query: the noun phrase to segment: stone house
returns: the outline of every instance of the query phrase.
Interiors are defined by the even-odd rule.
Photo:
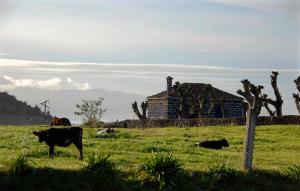
[[[154,95],[148,97],[148,118],[153,119],[167,119],[190,118],[221,118],[223,117],[228,118],[232,118],[243,117],[245,114],[245,105],[242,98],[227,92],[221,90],[214,87],[211,88],[211,92],[213,92],[214,100],[222,101],[222,106],[216,105],[209,114],[209,111],[212,105],[212,99],[211,94],[204,90],[207,84],[201,83],[185,83],[181,84],[177,81],[173,86],[172,82],[173,78],[169,76],[165,79],[167,79],[167,85],[166,90]],[[183,103],[183,96],[180,96],[178,92],[178,86],[180,86],[180,89],[184,91],[187,90],[190,92],[185,98],[186,99]],[[200,113],[200,101],[196,102],[201,98],[203,101]]]

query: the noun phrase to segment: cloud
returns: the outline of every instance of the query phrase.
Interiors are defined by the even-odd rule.
[[[285,13],[292,14],[297,13],[298,10],[299,12],[299,8],[300,4],[298,0],[251,0],[209,0],[207,1],[213,2],[231,5],[233,6],[237,6],[249,8],[264,11],[268,11]]]
[[[88,83],[82,83],[84,84],[73,82],[74,81],[70,78],[69,78],[65,81],[60,78],[53,78],[46,80],[23,79],[16,79],[10,76],[4,75],[0,80],[0,90],[2,91],[6,91],[15,89],[21,87],[26,87],[43,89],[56,90],[67,89],[86,90],[90,89],[90,87]]]
[[[227,72],[258,73],[267,72],[272,70],[276,70],[282,72],[288,72],[294,73],[300,72],[300,69],[288,68],[276,68],[276,66],[272,68],[250,68],[232,67],[214,66],[198,64],[197,65],[177,64],[153,64],[131,63],[102,63],[80,62],[62,62],[40,61],[25,60],[9,59],[0,59],[0,69],[3,71],[7,70],[19,72],[22,68],[22,71],[41,72],[46,72],[51,73],[55,72],[60,73],[87,73],[91,74],[98,73],[113,73],[120,74],[124,73],[133,74],[141,74],[141,75],[164,72],[192,72],[204,71],[207,72]],[[67,78],[67,82],[73,82],[71,78]]]

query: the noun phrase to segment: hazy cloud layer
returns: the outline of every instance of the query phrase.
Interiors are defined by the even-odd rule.
[[[260,68],[254,69],[227,67],[198,65],[154,64],[141,64],[129,63],[125,64],[111,63],[91,63],[69,62],[52,62],[8,59],[0,59],[0,85],[1,89],[10,89],[18,87],[33,87],[53,90],[66,89],[82,90],[91,89],[102,89],[110,91],[118,91],[148,96],[159,92],[166,89],[166,76],[170,75],[174,77],[174,81],[187,82],[209,83],[218,88],[234,94],[238,89],[242,88],[240,81],[243,79],[247,79],[256,84],[260,84],[265,86],[264,93],[268,93],[270,97],[275,97],[270,84],[270,75],[273,68]],[[297,92],[296,88],[293,81],[300,73],[300,69],[279,69],[280,74],[278,80],[278,85],[284,100],[284,112],[290,114],[296,113],[296,109],[293,101],[292,94]]]
[[[68,89],[83,90],[89,90],[90,88],[88,83],[80,83],[72,82],[74,81],[70,78],[65,79],[67,80],[61,80],[63,79],[57,77],[46,80],[23,79],[16,79],[10,76],[8,76],[4,75],[4,76],[0,78],[0,90],[2,91],[6,91],[13,90],[17,88],[35,88],[51,90],[64,90]]]

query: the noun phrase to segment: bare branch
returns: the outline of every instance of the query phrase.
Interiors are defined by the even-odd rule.
[[[136,115],[137,115],[139,119],[146,119],[146,115],[142,115],[139,110],[137,104],[136,100],[132,105],[133,110]],[[149,104],[147,104],[143,102],[142,101],[141,107],[142,105],[143,112],[145,111],[143,110],[148,107],[146,106]],[[143,108],[144,106],[144,109]]]
[[[295,100],[296,107],[298,111],[299,115],[300,113],[300,98],[299,94],[293,94],[293,96]]]

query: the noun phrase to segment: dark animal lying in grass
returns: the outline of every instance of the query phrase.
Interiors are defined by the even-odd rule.
[[[71,124],[69,120],[70,119],[64,118],[59,118],[55,116],[54,117],[51,122],[50,126],[71,126]]]
[[[82,149],[83,151],[82,144],[82,128],[78,127],[72,127],[68,128],[51,128],[46,130],[42,130],[37,132],[33,132],[34,135],[38,136],[39,140],[39,142],[41,142],[45,141],[45,142],[49,147],[49,158],[53,159],[54,152],[54,148],[55,144],[57,146],[66,147],[73,143],[79,151],[80,155],[79,159],[82,160],[83,158]]]
[[[205,141],[195,144],[195,146],[199,146],[204,148],[215,149],[222,149],[222,147],[229,147],[229,144],[225,138],[215,141]]]

